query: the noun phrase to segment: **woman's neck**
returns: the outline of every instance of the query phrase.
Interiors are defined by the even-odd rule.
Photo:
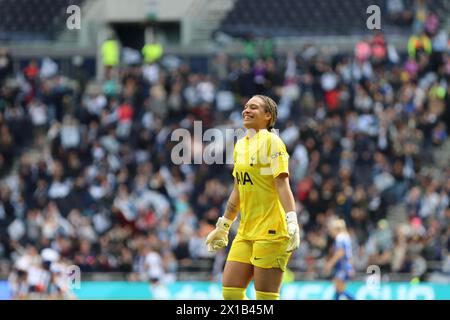
[[[257,129],[253,128],[248,128],[247,131],[247,137],[250,138],[254,137],[254,136],[260,132],[260,131],[265,130],[265,128],[261,128]]]

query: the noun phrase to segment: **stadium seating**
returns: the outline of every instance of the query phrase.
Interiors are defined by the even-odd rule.
[[[84,0],[0,0],[0,41],[25,40],[48,40],[53,38],[59,29],[60,31],[62,23],[67,16],[66,9],[69,5],[81,5]]]
[[[377,5],[381,8],[383,31],[389,33],[407,33],[410,29],[406,27],[399,27],[389,24],[386,18],[385,0],[342,0],[338,1],[330,0],[281,0],[277,1],[267,0],[238,0],[233,8],[222,22],[219,30],[233,36],[245,36],[251,34],[255,36],[292,36],[335,35],[364,34],[370,32],[366,27],[366,10],[371,5]],[[442,15],[445,10],[445,0],[430,0],[430,7]],[[404,3],[407,7],[411,6],[411,0]]]

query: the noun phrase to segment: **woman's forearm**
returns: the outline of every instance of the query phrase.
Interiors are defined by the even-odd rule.
[[[279,198],[285,212],[296,211],[296,206],[294,198],[289,184],[289,180],[288,175],[286,175],[282,174],[275,179],[275,183]]]
[[[227,202],[226,208],[224,213],[224,217],[226,218],[234,221],[238,214],[240,207],[239,191],[238,190],[236,182]]]

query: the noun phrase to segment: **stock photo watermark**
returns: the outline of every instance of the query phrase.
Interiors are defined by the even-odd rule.
[[[172,133],[170,138],[172,142],[178,142],[171,150],[171,162],[176,165],[224,164],[242,166],[246,165],[248,169],[254,170],[258,170],[260,175],[272,175],[279,167],[284,159],[287,159],[287,154],[279,137],[279,130],[273,129],[270,134],[265,135],[256,142],[256,148],[246,151],[241,148],[235,148],[234,143],[235,139],[242,139],[245,135],[252,137],[259,133],[253,129],[226,129],[210,128],[203,132],[203,128],[202,121],[194,121],[193,135],[189,130],[182,128],[175,129]],[[236,178],[244,184],[252,181],[248,171],[236,171]]]
[[[79,6],[75,5],[71,5],[67,7],[66,12],[66,13],[71,15],[66,19],[66,25],[67,29],[72,30],[80,30],[81,28],[81,9]]]
[[[366,21],[366,25],[369,30],[381,30],[381,10],[379,6],[375,5],[371,5],[367,8],[366,13],[370,15]]]
[[[394,284],[387,280],[384,286],[382,283],[382,274],[380,266],[376,265],[369,265],[366,271],[367,276],[365,281],[365,285],[358,290],[356,297],[359,300],[364,300],[368,299],[375,300],[392,300],[394,297],[398,300],[435,300],[435,294],[432,288],[428,285],[423,285],[419,283],[415,283],[414,285],[406,284]]]
[[[367,269],[366,273],[369,274],[366,279],[366,286],[368,290],[379,291],[381,287],[381,270],[379,266],[377,265],[371,265],[367,267]]]
[[[63,275],[65,277],[65,281],[70,289],[72,290],[77,289],[81,289],[81,270],[79,266],[75,265],[70,265],[65,268]]]

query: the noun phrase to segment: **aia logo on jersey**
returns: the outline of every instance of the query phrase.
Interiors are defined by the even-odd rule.
[[[237,171],[236,174],[237,183],[240,185],[244,185],[247,183],[251,183],[249,184],[253,185],[253,183],[248,172],[241,172]]]

